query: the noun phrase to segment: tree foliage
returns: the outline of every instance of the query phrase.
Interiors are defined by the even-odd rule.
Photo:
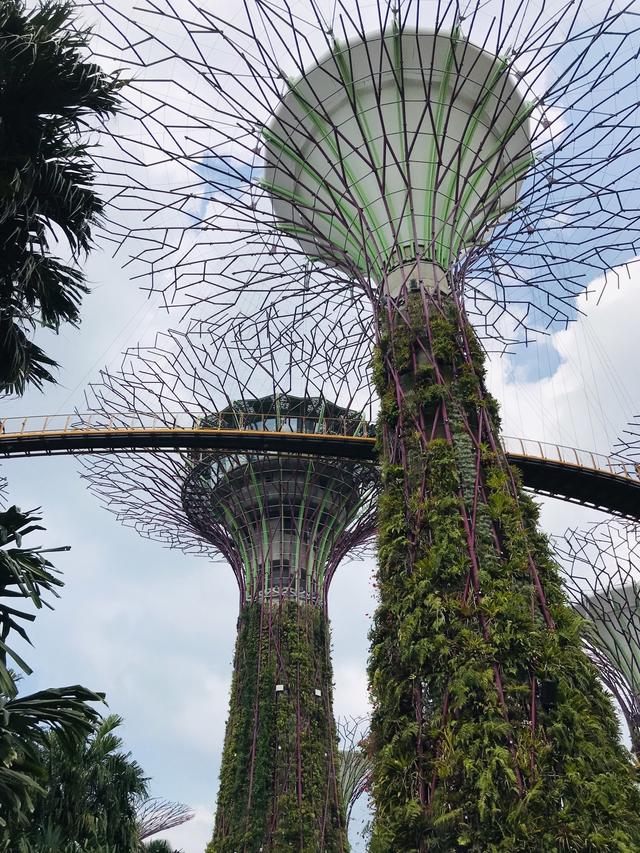
[[[122,853],[136,853],[140,848],[137,814],[138,800],[147,795],[147,781],[140,766],[124,748],[117,730],[123,721],[116,715],[108,715],[88,737],[70,743],[55,730],[49,733],[40,748],[41,763],[46,769],[46,778],[41,785],[45,791],[36,798],[28,829],[14,840],[16,851],[37,850],[54,836],[60,846],[75,844],[88,853],[110,847]]]
[[[53,551],[68,550],[64,548],[44,550],[33,547],[22,547],[23,538],[36,531],[45,530],[39,523],[41,519],[34,511],[23,512],[14,505],[0,514],[0,691],[9,695],[15,695],[16,689],[14,680],[7,667],[7,656],[25,672],[30,675],[31,671],[26,663],[8,643],[8,635],[12,631],[29,643],[29,639],[24,624],[35,620],[34,614],[23,609],[24,603],[28,602],[37,609],[48,605],[44,597],[47,592],[58,598],[58,589],[64,585],[55,569],[44,555]],[[18,601],[21,607],[15,606]]]
[[[164,840],[153,840],[144,844],[144,848],[145,853],[182,853],[182,851],[177,850],[168,842]]]
[[[39,387],[54,380],[50,370],[56,364],[30,339],[38,325],[56,331],[62,323],[78,324],[81,299],[88,290],[76,260],[92,246],[92,227],[98,222],[103,205],[95,190],[93,167],[85,137],[92,115],[102,119],[114,113],[118,102],[117,91],[121,84],[117,75],[107,75],[96,65],[82,59],[89,33],[74,28],[71,3],[45,2],[29,12],[21,0],[0,0],[0,390],[21,394],[29,382]],[[63,239],[72,259],[68,264],[50,253],[51,243]]]
[[[63,688],[52,688],[18,698],[11,698],[0,692],[0,851],[17,851],[16,838],[29,824],[36,803],[44,793],[46,780],[46,769],[43,763],[43,749],[52,733],[68,748],[72,748],[87,734],[92,731],[98,716],[97,711],[87,703],[103,700],[102,696],[77,685]]]
[[[33,694],[17,697],[17,678],[7,665],[8,656],[28,674],[31,670],[9,641],[11,631],[29,643],[25,624],[35,619],[33,613],[23,609],[26,603],[38,609],[45,604],[44,594],[49,592],[55,595],[62,582],[41,549],[23,546],[23,537],[43,529],[38,523],[41,519],[32,512],[24,513],[14,506],[0,513],[0,850],[12,850],[11,833],[23,829],[28,823],[36,801],[44,791],[42,784],[46,775],[42,760],[42,747],[53,734],[67,748],[72,749],[93,730],[99,714],[90,703],[104,700],[103,696],[78,685],[43,690]]]

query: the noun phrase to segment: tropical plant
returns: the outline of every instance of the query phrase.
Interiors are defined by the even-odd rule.
[[[154,840],[145,844],[143,849],[148,853],[182,853],[182,851],[174,849],[170,843],[165,840]]]
[[[25,828],[38,796],[44,794],[43,782],[46,774],[42,761],[42,747],[53,733],[66,748],[72,748],[93,729],[98,716],[97,711],[87,703],[102,700],[102,696],[77,685],[63,688],[54,688],[13,699],[0,692],[0,850],[13,850],[10,835]]]
[[[27,601],[36,608],[48,605],[42,596],[48,591],[57,597],[57,588],[63,585],[53,566],[44,555],[49,552],[39,548],[23,547],[23,537],[42,528],[39,516],[31,512],[24,513],[14,506],[0,513],[0,850],[15,850],[10,835],[25,826],[38,796],[44,793],[42,783],[46,775],[42,762],[42,747],[53,734],[65,748],[72,749],[92,732],[98,718],[98,711],[88,703],[103,700],[104,696],[77,685],[44,690],[17,698],[17,676],[7,666],[8,656],[28,674],[32,671],[9,643],[9,635],[12,630],[25,641],[30,642],[24,625],[35,618],[33,614],[15,606],[16,599]]]
[[[69,2],[42,2],[35,10],[27,11],[22,0],[0,0],[0,64],[2,68],[0,103],[0,391],[22,394],[28,382],[41,388],[44,382],[55,381],[49,369],[57,365],[29,338],[38,326],[57,331],[62,322],[78,325],[81,300],[88,289],[77,261],[92,245],[91,229],[99,220],[103,205],[94,188],[94,171],[84,135],[93,116],[103,119],[117,111],[119,81],[118,74],[107,75],[96,65],[82,60],[89,32],[75,28]],[[50,241],[62,238],[72,259],[68,264],[50,253]]]
[[[486,392],[484,354],[473,331],[448,295],[434,308],[419,289],[407,298],[406,321],[383,339],[374,359],[374,375],[381,397],[379,440],[392,447],[392,435],[402,435],[393,456],[382,463],[383,488],[379,508],[378,553],[380,596],[371,632],[372,645],[369,666],[373,708],[369,739],[372,758],[372,799],[375,808],[369,852],[458,850],[527,853],[534,851],[640,851],[640,795],[635,768],[620,740],[618,720],[593,667],[581,648],[581,621],[568,605],[548,541],[538,526],[539,508],[522,490],[517,473],[507,465],[495,437],[500,422],[496,401]],[[403,396],[395,397],[394,377],[402,377]],[[536,610],[537,588],[546,611]]]
[[[277,607],[254,602],[245,605],[240,616],[225,742],[223,752],[213,836],[205,853],[235,853],[239,851],[257,851],[261,848],[277,851],[325,851],[331,853],[349,850],[345,817],[336,780],[326,770],[338,767],[337,742],[330,698],[327,703],[318,701],[317,685],[322,685],[322,695],[329,696],[333,682],[329,652],[329,625],[321,608],[284,598]],[[302,765],[298,770],[296,749]]]
[[[32,532],[45,530],[38,522],[42,519],[33,511],[23,512],[14,505],[0,514],[0,691],[10,696],[17,694],[15,682],[7,667],[7,656],[11,658],[25,673],[30,674],[31,670],[17,652],[7,644],[8,634],[14,630],[24,641],[30,642],[23,623],[35,620],[34,614],[12,606],[16,599],[28,600],[35,608],[50,606],[42,597],[45,592],[58,597],[57,589],[64,585],[55,569],[44,555],[56,551],[69,550],[65,547],[45,550],[40,548],[22,547],[23,538]]]
[[[73,843],[83,850],[94,852],[110,846],[120,853],[136,853],[140,848],[140,842],[136,809],[139,798],[147,796],[147,780],[140,766],[123,747],[123,741],[117,731],[123,721],[118,715],[109,715],[101,721],[97,729],[82,740],[70,743],[53,730],[41,747],[41,764],[47,768],[47,778],[43,783],[44,793],[37,797],[29,828],[19,840],[24,850],[37,849],[55,833],[61,847]],[[21,849],[16,838],[15,850]]]

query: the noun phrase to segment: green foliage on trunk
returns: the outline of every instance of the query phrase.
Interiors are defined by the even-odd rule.
[[[248,604],[241,613],[236,650],[230,705],[222,763],[214,834],[207,853],[253,853],[259,851],[295,851],[337,853],[347,850],[345,819],[336,781],[337,743],[332,708],[332,680],[327,619],[317,607],[287,599],[263,604]],[[276,693],[276,684],[285,688]]]
[[[521,490],[515,474],[486,442],[477,453],[471,435],[478,427],[480,411],[488,411],[496,435],[496,403],[484,392],[482,354],[468,327],[468,357],[453,306],[429,319],[429,343],[420,298],[412,300],[410,324],[383,340],[374,367],[381,400],[380,431],[392,436],[402,418],[401,455],[384,459],[379,518],[379,570],[380,602],[373,625],[369,674],[374,703],[371,740],[374,763],[373,795],[376,808],[371,853],[468,850],[473,851],[636,851],[640,849],[640,797],[627,751],[620,744],[616,715],[580,645],[580,621],[564,600],[560,579],[545,537],[539,532],[537,507]],[[431,425],[441,399],[446,402],[450,437],[442,425],[433,434],[417,425]],[[536,566],[554,628],[548,627],[538,602],[531,566]],[[437,357],[439,385],[433,365],[413,358],[421,340]],[[463,518],[472,511],[476,494],[473,544],[469,544]],[[404,395],[398,403],[391,371],[400,372]],[[477,560],[478,593],[469,582],[472,558]]]

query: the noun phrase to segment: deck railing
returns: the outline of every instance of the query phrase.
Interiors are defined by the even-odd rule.
[[[41,434],[71,434],[103,432],[140,432],[176,430],[203,431],[246,431],[283,432],[330,435],[345,435],[366,438],[374,438],[373,426],[364,418],[324,417],[276,412],[262,413],[227,412],[215,415],[208,413],[182,411],[160,413],[144,412],[108,414],[103,413],[44,415],[0,418],[0,439]],[[502,435],[503,448],[510,454],[610,473],[640,482],[640,466],[618,457],[548,442]]]
[[[275,412],[271,413],[227,412],[216,414],[186,411],[157,413],[148,412],[84,414],[80,413],[0,418],[0,433],[11,437],[47,433],[78,433],[109,430],[127,431],[181,429],[204,431],[247,430],[273,432],[288,432],[374,437],[373,426],[363,417],[335,417]]]
[[[501,439],[505,451],[512,455],[521,456],[529,458],[537,458],[547,462],[556,462],[568,465],[605,472],[640,482],[640,466],[618,457],[580,449],[564,445],[530,439],[502,435]]]

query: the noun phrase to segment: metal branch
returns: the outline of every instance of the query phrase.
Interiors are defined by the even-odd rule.
[[[370,787],[372,769],[371,761],[367,753],[366,737],[368,732],[369,717],[362,717],[342,717],[337,720],[337,728],[340,741],[339,782],[342,793],[342,799],[347,811],[347,826],[349,826],[353,809],[357,801]]]
[[[632,9],[609,6],[594,21],[582,1],[551,10],[537,3],[500,4],[498,15],[491,4],[439,4],[427,24],[436,33],[452,32],[501,58],[505,80],[517,78],[522,110],[515,120],[529,127],[530,149],[516,150],[510,173],[496,160],[484,160],[438,143],[454,120],[450,107],[438,113],[426,94],[419,122],[392,128],[378,91],[378,113],[363,119],[348,84],[348,67],[337,64],[335,85],[343,88],[354,109],[349,132],[337,127],[312,90],[298,82],[306,69],[361,38],[365,59],[374,68],[382,31],[409,44],[421,15],[419,0],[408,0],[397,15],[386,0],[365,11],[350,0],[338,0],[329,19],[315,3],[248,1],[227,21],[194,0],[174,6],[171,0],[143,0],[133,14],[118,0],[92,0],[86,6],[95,24],[95,57],[135,69],[126,94],[128,111],[117,124],[101,129],[102,145],[95,155],[101,169],[109,212],[106,236],[134,277],[178,308],[219,330],[235,317],[255,318],[256,328],[277,315],[280,341],[311,333],[316,324],[340,322],[341,333],[325,342],[332,359],[346,347],[353,363],[367,361],[371,303],[379,298],[380,259],[439,253],[447,263],[485,346],[503,350],[561,326],[576,317],[576,298],[599,276],[601,288],[640,253],[640,209],[634,182],[640,162],[640,129],[634,119],[638,73],[634,60],[640,24]],[[333,151],[342,155],[358,144],[359,170],[384,193],[385,181],[404,169],[394,150],[393,134],[401,132],[409,155],[425,125],[441,128],[434,153],[440,165],[424,164],[433,181],[426,192],[450,194],[448,219],[430,245],[420,237],[407,249],[407,234],[423,234],[415,175],[403,174],[408,196],[398,209],[389,201],[384,216],[397,224],[386,244],[370,220],[358,181],[337,162],[311,163],[312,137],[283,106],[292,93],[312,106],[331,132]],[[268,165],[273,158],[271,119],[280,115],[291,160],[307,162],[306,175],[295,174],[296,195],[288,200],[293,231],[278,213],[278,188],[269,185]],[[518,205],[506,211],[484,197],[471,205],[460,177],[450,183],[451,172],[463,164],[469,178],[520,187]],[[316,213],[326,208],[335,234],[345,235],[330,250],[317,228]],[[417,42],[425,94],[441,72]],[[383,168],[369,134],[377,126],[383,135]],[[495,107],[490,121],[498,124],[505,118],[505,105]],[[378,248],[363,257],[356,254],[362,242]],[[462,219],[471,227],[472,236],[459,236]],[[451,103],[465,78],[459,72]],[[463,134],[472,133],[472,110]],[[456,60],[463,69],[469,48]],[[487,68],[485,86],[495,85]],[[479,217],[488,224],[478,230]]]
[[[640,749],[640,538],[638,526],[630,523],[604,523],[596,524],[584,530],[569,529],[562,538],[555,538],[555,549],[563,569],[563,579],[575,609],[584,619],[584,642],[589,655],[597,667],[603,681],[619,703],[628,724],[635,753]]]
[[[136,816],[140,841],[153,835],[179,826],[193,819],[195,813],[189,806],[159,798],[149,798],[141,802],[136,809]]]

